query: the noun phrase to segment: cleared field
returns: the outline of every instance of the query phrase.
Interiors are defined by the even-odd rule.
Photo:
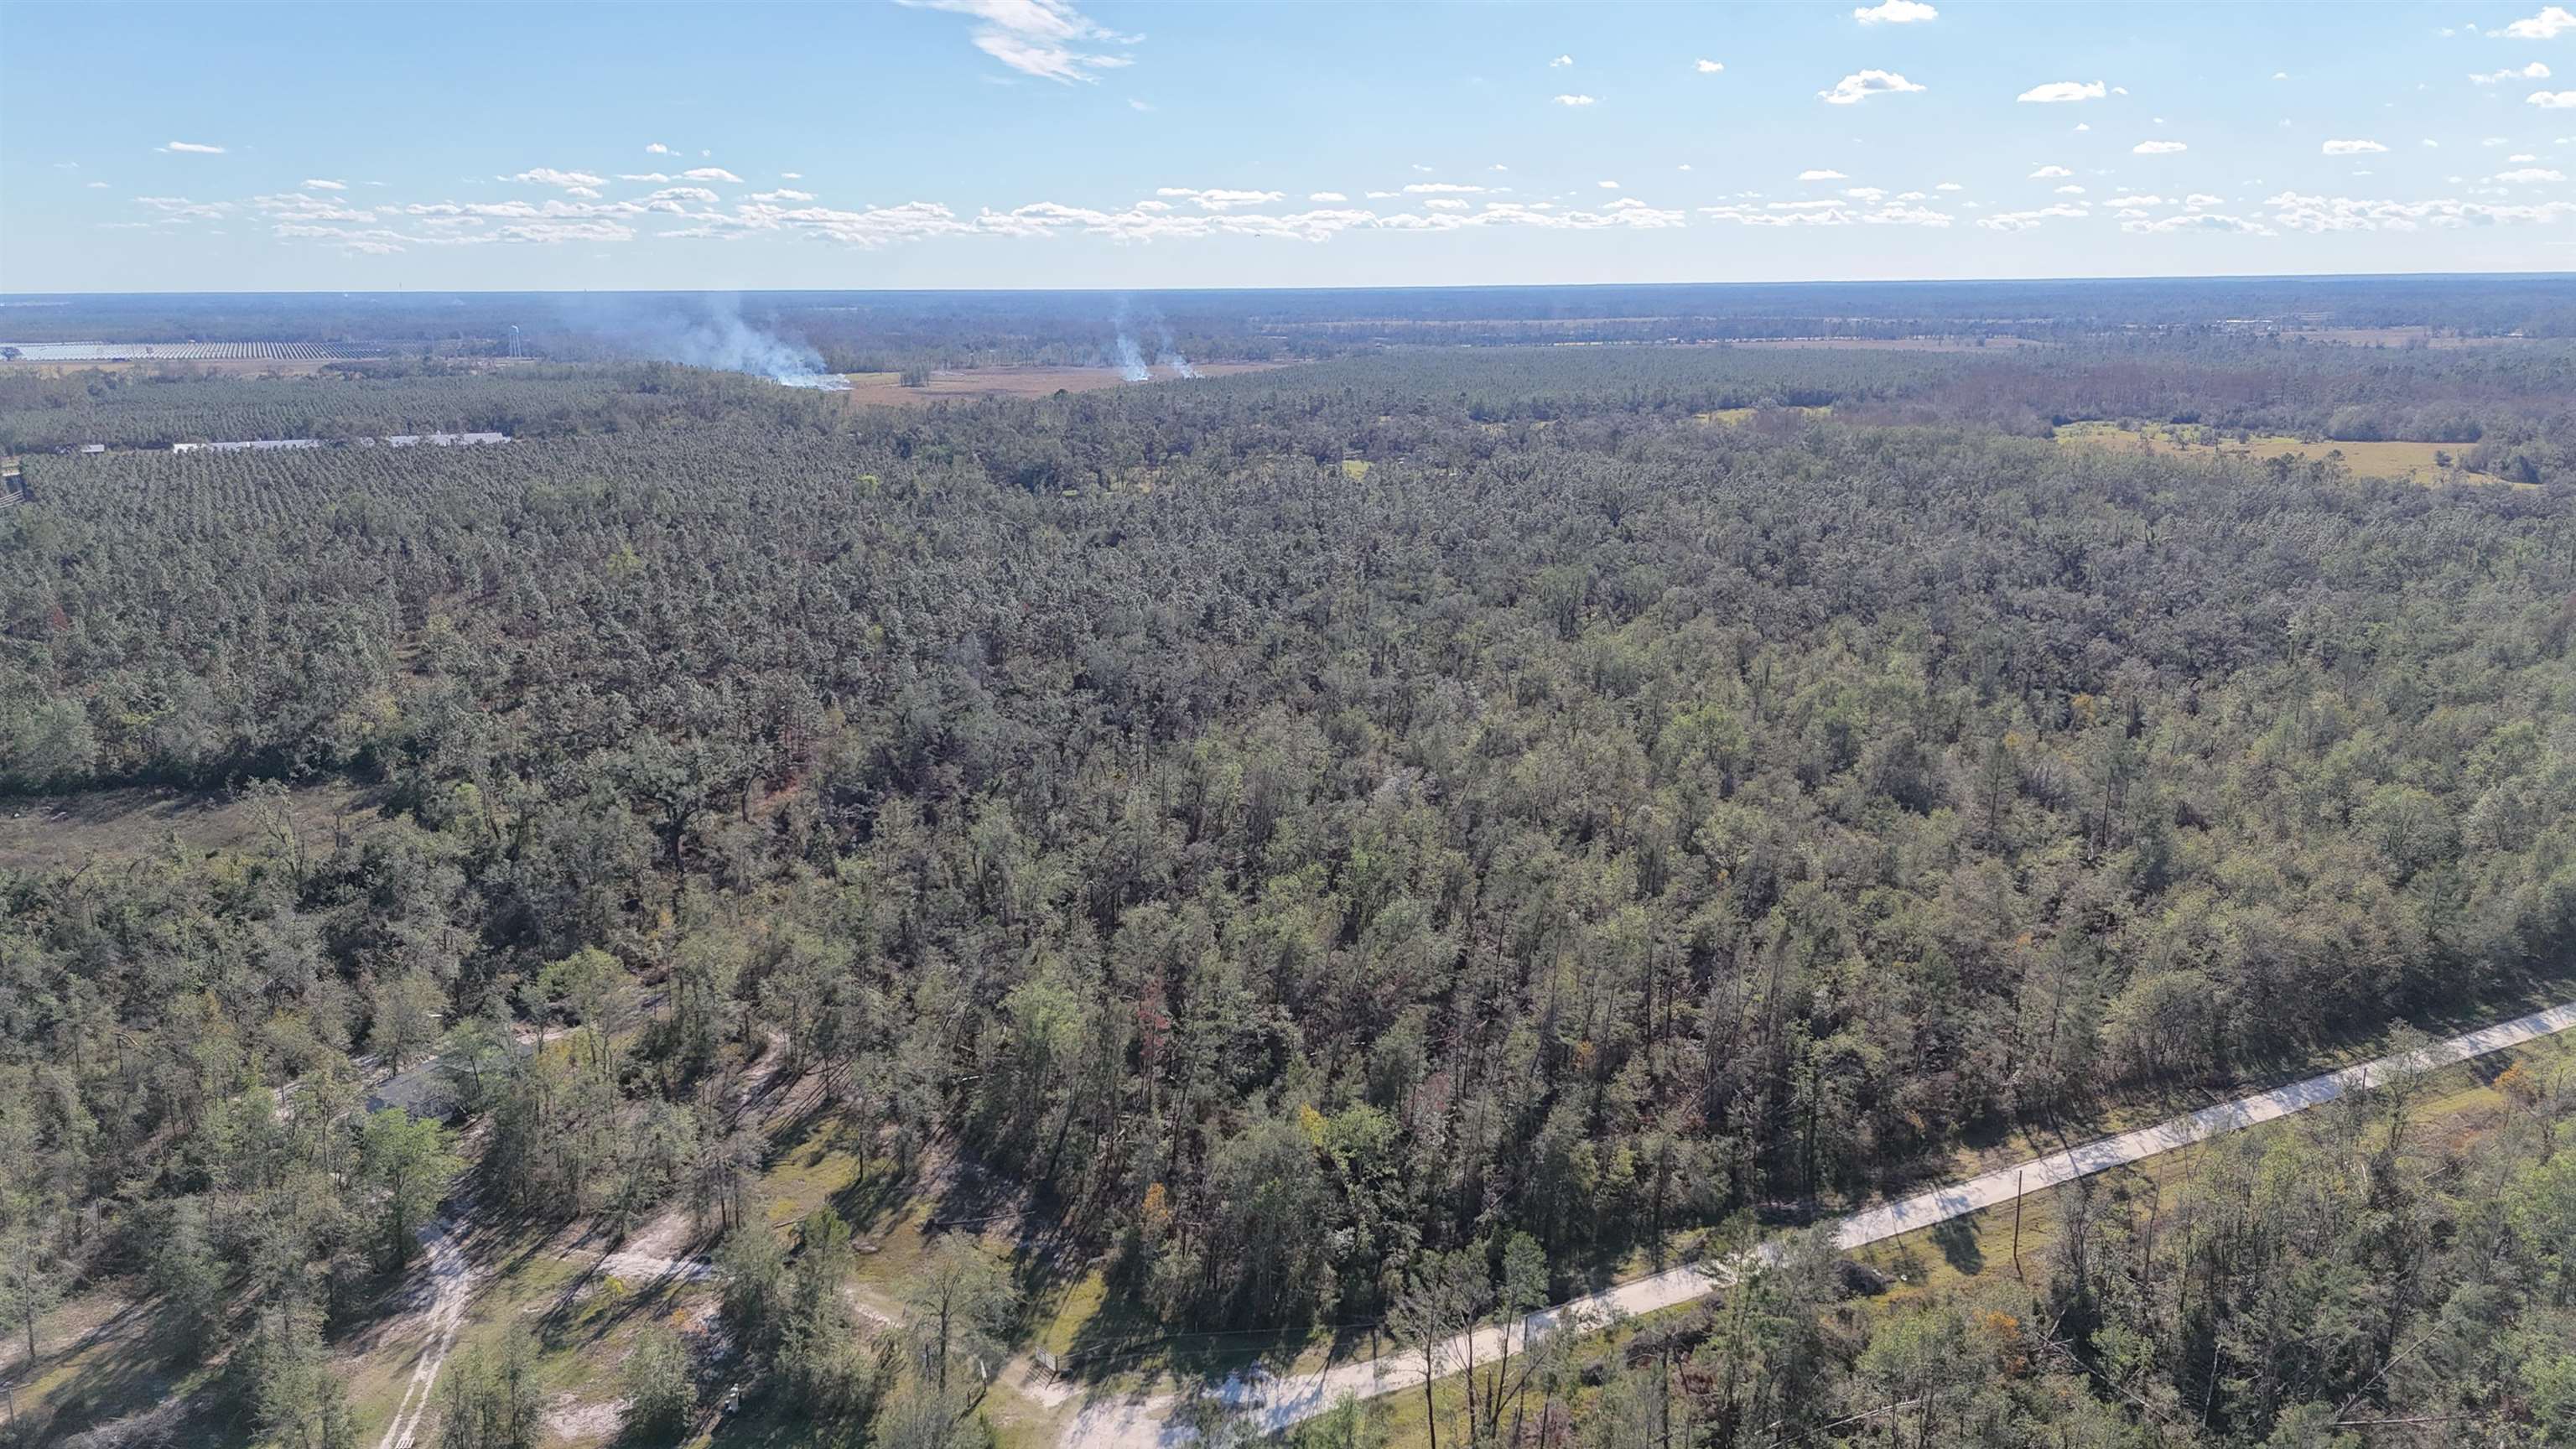
[[[330,851],[341,832],[361,832],[374,817],[372,802],[361,792],[346,786],[328,785],[299,790],[286,797],[283,816],[252,799],[136,788],[18,798],[0,804],[0,869],[33,870],[76,867],[89,858],[130,859],[157,852],[175,841],[180,849],[199,854],[270,849],[280,843],[279,828],[291,829],[313,854]]]
[[[2132,425],[2103,421],[2064,424],[2055,430],[2054,437],[2061,446],[2126,451],[2141,454],[2175,453],[2213,458],[2341,460],[2355,475],[2427,483],[2491,483],[2498,481],[2469,471],[2459,463],[2467,453],[2467,445],[2404,441],[2307,441],[2284,435],[2252,435],[2243,441],[2219,430],[2193,425]],[[2440,457],[2450,457],[2453,466],[2442,466]]]
[[[1956,353],[2041,347],[2049,345],[2038,340],[2009,335],[1997,335],[1981,337],[1928,336],[1899,338],[1844,338],[1832,337],[1751,339],[1729,340],[1721,345],[1752,350],[1854,350],[1925,353]]]
[[[1066,368],[1031,366],[1003,366],[986,368],[934,370],[925,386],[905,387],[898,372],[846,373],[851,389],[843,395],[851,404],[911,406],[946,400],[1047,396],[1059,391],[1083,392],[1125,385],[1128,379],[1116,368]],[[1283,364],[1263,363],[1212,363],[1193,366],[1197,376],[1212,377],[1266,370]],[[1151,381],[1170,381],[1180,376],[1173,369],[1153,367]]]
[[[1699,420],[1729,426],[1738,426],[1749,421],[1767,409],[1738,407],[1715,410],[1695,415]],[[1828,417],[1832,412],[1831,405],[1794,405],[1769,409],[1767,411],[1795,414],[1809,418]]]

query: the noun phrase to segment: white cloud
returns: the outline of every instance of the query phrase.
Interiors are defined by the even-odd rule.
[[[1471,209],[1468,202],[1454,198],[1429,198],[1422,203],[1427,208],[1448,211],[1465,211]]]
[[[1899,24],[1929,22],[1938,18],[1938,12],[1935,7],[1920,0],[1883,0],[1879,5],[1853,10],[1853,18],[1861,24],[1872,25],[1883,23]]]
[[[773,191],[754,193],[753,200],[767,202],[781,201],[802,202],[810,202],[816,199],[814,194],[792,189],[783,188]],[[701,192],[703,199],[711,203],[718,199],[712,194]]]
[[[1959,183],[1947,181],[1936,184],[1934,189],[1938,191],[1953,192],[1964,190],[1963,186]]]
[[[104,181],[91,181],[84,184],[87,189],[110,189],[110,184]]]
[[[1621,184],[1614,180],[1600,180],[1595,183],[1597,188],[1614,190],[1621,189]]]
[[[133,199],[136,204],[161,212],[170,219],[219,219],[236,208],[230,202],[198,203],[182,197],[139,196]]]
[[[694,181],[710,181],[741,184],[743,179],[725,168],[711,166],[690,169],[682,174],[682,179]]]
[[[338,180],[313,178],[307,178],[300,183],[303,188],[314,190],[340,191],[346,189],[346,183]]]
[[[1140,99],[1129,98],[1126,103],[1131,110],[1141,113],[1150,113],[1156,109],[1153,105]]]
[[[225,154],[227,148],[220,145],[206,144],[174,140],[154,149],[168,153],[199,154]]]
[[[1548,62],[1550,68],[1570,67],[1575,64],[1574,59],[1568,54],[1561,54]]]
[[[1202,189],[1166,187],[1157,189],[1157,196],[1190,201],[1204,211],[1219,212],[1230,211],[1282,200],[1283,192],[1237,189]]]
[[[675,178],[663,173],[653,172],[651,173],[621,173],[617,175],[618,180],[631,182],[668,183]]]
[[[568,171],[551,168],[533,168],[503,179],[524,183],[548,185],[572,190],[594,188],[604,184],[606,178],[584,171]]]
[[[2506,205],[2464,201],[2448,198],[2417,202],[2318,196],[2285,191],[2266,200],[2273,223],[2306,232],[2447,229],[2476,225],[2553,222],[2576,214],[2576,202],[2564,201]]]
[[[2419,143],[2421,147],[2429,149],[2439,149],[2440,145],[2438,141],[2431,138],[2423,138]]]
[[[2495,174],[2488,179],[2493,182],[2512,184],[2530,184],[2562,182],[2567,178],[2561,171],[2538,167],[2526,167]]]
[[[1906,80],[1902,75],[1878,69],[1868,69],[1846,76],[1832,88],[1817,94],[1829,104],[1844,105],[1856,104],[1872,94],[1922,92],[1926,87]],[[1908,0],[1889,0],[1889,4],[1908,3]]]
[[[1844,173],[1831,169],[1810,169],[1800,172],[1796,178],[1800,181],[1818,181],[1847,179]]]
[[[500,228],[492,234],[498,241],[527,244],[558,244],[570,242],[621,242],[631,240],[635,234],[631,227],[613,221],[591,220],[585,221],[527,223]]]
[[[2066,167],[2055,165],[2043,165],[2029,174],[2029,179],[2052,179],[2072,176],[2074,173]]]
[[[661,142],[653,142],[645,145],[643,149],[648,154],[655,154],[659,155],[671,153],[671,148]]]
[[[2539,91],[2531,93],[2527,98],[2527,103],[2545,109],[2576,109],[2576,89],[2556,92]]]
[[[2268,237],[2278,235],[2273,229],[2259,221],[2218,213],[2195,212],[2150,220],[2134,218],[2121,221],[2121,231],[2142,234],[2167,234],[2183,232],[2229,233]]]
[[[1098,81],[1097,71],[1130,65],[1130,57],[1079,47],[1103,42],[1131,46],[1142,37],[1118,35],[1092,21],[1067,0],[898,0],[899,4],[966,15],[977,21],[970,36],[975,46],[1013,71],[1061,83]]]
[[[2103,98],[2106,94],[2105,84],[2097,80],[2092,82],[2059,81],[2042,84],[2025,91],[2015,98],[2019,103],[2061,103]]]
[[[2150,140],[2139,143],[2132,148],[2133,154],[2146,155],[2156,155],[2180,153],[2188,149],[2185,142],[2166,140]]]
[[[1343,193],[1331,191],[1317,191],[1309,194],[1308,200],[1315,202],[1343,202],[1348,200],[1347,196]]]
[[[372,213],[354,208],[339,198],[315,196],[303,193],[283,193],[252,197],[250,205],[266,214],[304,221],[334,221],[373,222],[377,219]]]
[[[1721,62],[1703,58],[1695,60],[1694,65],[1695,71],[1700,74],[1713,74],[1723,72],[1725,67]]]
[[[1976,223],[1980,228],[2006,232],[2017,232],[2035,229],[2049,219],[2084,219],[2091,214],[2085,206],[2069,203],[2061,203],[2038,209],[1999,213],[1978,219]]]
[[[2549,79],[2553,73],[2546,64],[2534,61],[2519,69],[2507,68],[2485,73],[2471,74],[2468,78],[2475,84],[2482,86],[2493,86],[2510,80],[2529,79]]]
[[[2500,29],[2486,32],[2490,37],[2532,40],[2551,39],[2576,28],[2576,13],[2557,5],[2549,5],[2533,16],[2514,21]]]
[[[781,179],[786,180],[802,180],[802,173],[790,171],[780,173]]]
[[[2065,195],[2074,195],[2078,196],[2086,194],[2086,188],[2080,185],[2071,184],[2054,188],[2054,194]]]
[[[1481,185],[1441,182],[1420,182],[1407,184],[1403,189],[1408,194],[1470,194],[1481,193],[1489,189]]]
[[[1596,98],[1586,94],[1560,94],[1552,98],[1554,104],[1571,107],[1587,107],[1597,103]]]
[[[2078,133],[2084,133],[2088,132],[2092,129],[2088,123],[2079,123],[2072,129]]]
[[[1845,188],[1844,195],[1861,201],[1876,202],[1884,200],[1887,194],[1882,188],[1870,187]]]
[[[2384,153],[2389,149],[2384,145],[2373,140],[2361,139],[2328,139],[2321,147],[2322,154],[2330,156],[2343,156]]]
[[[1702,207],[1699,214],[1712,220],[1759,227],[1919,226],[1937,229],[1951,225],[1955,218],[1938,210],[1899,203],[1887,203],[1861,208],[1840,200],[1824,200],[1770,203],[1762,207],[1744,204]]]

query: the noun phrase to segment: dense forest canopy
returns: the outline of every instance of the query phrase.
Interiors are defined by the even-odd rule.
[[[27,457],[28,502],[0,510],[0,788],[45,803],[104,788],[230,793],[262,804],[265,843],[0,872],[0,1108],[15,1328],[77,1285],[139,1274],[159,1312],[246,1333],[240,1372],[203,1412],[278,1443],[339,1444],[313,1364],[364,1317],[461,1167],[493,1211],[633,1223],[667,1202],[732,1202],[751,1169],[706,1083],[774,1051],[906,1164],[951,1152],[1013,1187],[1146,1320],[1193,1331],[1400,1320],[1434,1266],[1528,1251],[1559,1291],[1692,1225],[1813,1213],[1902,1183],[1961,1139],[2150,1088],[2257,1077],[2337,1039],[2562,979],[2576,938],[2576,477],[2564,348],[2397,352],[2204,337],[1967,356],[1668,348],[1404,350],[1221,380],[897,412],[669,366],[0,382],[0,428],[15,447],[500,425],[508,448]],[[2575,1429],[2569,1148],[2518,1136],[2458,1165],[2367,1141],[2360,1118],[2231,1161],[2193,1199],[2214,1236],[2137,1244],[2145,1284],[2102,1276],[2139,1225],[2101,1205],[2101,1235],[2005,1312],[1939,1304],[1874,1338],[1796,1252],[1747,1324],[1701,1328],[1752,1377],[1697,1381],[1704,1443],[1881,1442],[1840,1419],[1883,1383],[1961,1416],[1908,1442],[2329,1444],[2334,1406],[2460,1407],[2531,1441]],[[822,1418],[951,1428],[948,1337],[910,1368],[814,1358],[830,1295],[740,1226],[725,1310],[768,1387]],[[2323,462],[2081,453],[2044,436],[2065,417],[2136,417],[2517,449],[2531,487],[2390,484]],[[2359,318],[2528,326],[2529,288],[2243,283],[2189,293],[2103,283],[2102,309],[2233,310],[2296,294]],[[460,1138],[401,1113],[346,1112],[360,1066],[458,1061]],[[1670,1398],[1615,1375],[1584,1411],[1596,1443]],[[1923,315],[2046,309],[2050,296],[1926,288]],[[299,824],[295,799],[328,788],[362,802],[363,824]],[[570,1056],[511,1056],[515,1031],[582,1026]],[[2366,1298],[2373,1318],[2338,1347],[2295,1348]],[[154,312],[220,332],[258,311]],[[1275,316],[1332,321],[1323,304],[1264,294]],[[2432,1332],[2459,1351],[2391,1361]]]

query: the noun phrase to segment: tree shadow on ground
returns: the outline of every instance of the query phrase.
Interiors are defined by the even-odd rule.
[[[1976,1224],[1976,1215],[1972,1214],[1940,1223],[1931,1229],[1930,1238],[1953,1270],[1963,1276],[1975,1276],[1982,1272],[1985,1262]]]

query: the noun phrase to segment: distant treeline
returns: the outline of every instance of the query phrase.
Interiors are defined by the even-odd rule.
[[[1,299],[0,328],[10,341],[147,340],[377,342],[498,350],[515,326],[526,350],[565,360],[634,354],[644,338],[723,316],[813,347],[840,371],[1006,363],[1085,365],[1107,362],[1122,330],[1148,355],[1167,348],[1193,358],[1243,360],[1322,355],[1395,343],[1495,344],[1566,341],[1712,341],[1789,337],[2015,336],[2059,340],[2119,333],[2281,328],[2423,328],[2474,335],[2576,336],[2576,286],[2554,276],[2427,276],[1892,283],[1704,284],[1520,287],[1072,292],[768,292],[752,293],[160,294]]]

